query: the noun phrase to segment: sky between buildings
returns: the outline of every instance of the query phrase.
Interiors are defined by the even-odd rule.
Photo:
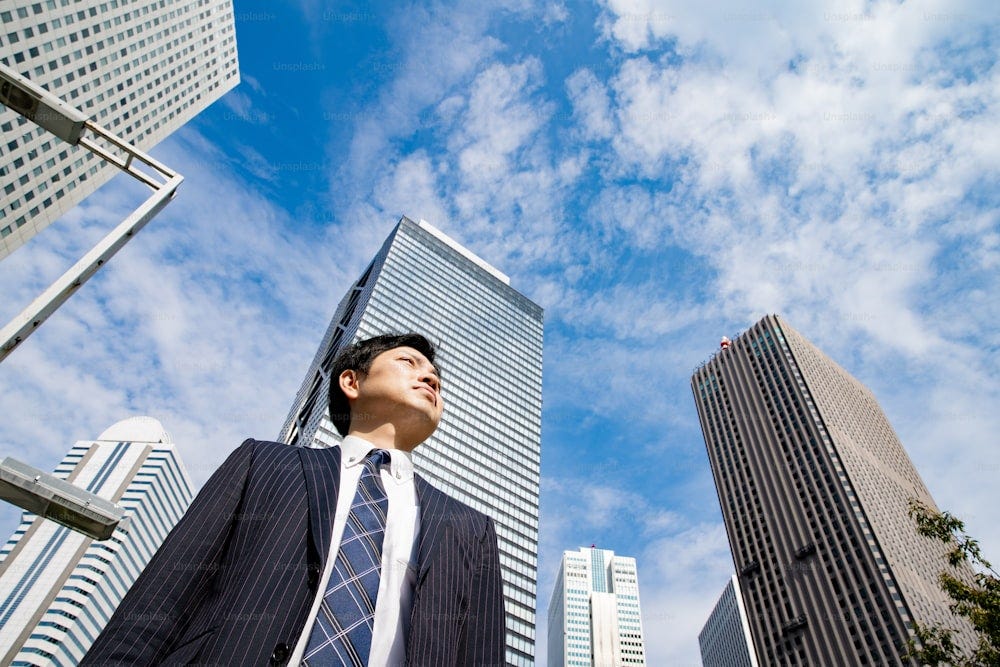
[[[243,84],[152,153],[187,177],[177,198],[92,281],[0,366],[0,452],[50,470],[74,441],[93,438],[119,419],[143,413],[159,418],[171,434],[198,486],[244,437],[274,438],[340,297],[364,268],[401,215],[426,219],[512,277],[512,284],[546,310],[538,644],[539,665],[544,665],[546,609],[561,551],[591,544],[637,558],[649,664],[698,665],[697,634],[733,569],[689,385],[691,370],[716,350],[721,335],[734,335],[768,312],[776,312],[873,390],[938,503],[962,517],[993,559],[1000,559],[998,317],[1000,313],[1000,121],[997,8],[990,2],[772,3],[767,9],[728,1],[707,6],[652,0],[587,3],[378,3],[368,5],[240,0],[235,12]],[[5,323],[147,195],[141,188],[119,177],[0,264],[0,315]],[[17,512],[0,510],[0,533],[13,531]]]

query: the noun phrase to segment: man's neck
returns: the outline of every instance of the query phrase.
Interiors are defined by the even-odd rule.
[[[384,426],[365,431],[352,428],[348,435],[354,436],[365,440],[380,449],[396,449],[407,452],[412,452],[420,443],[413,443],[412,440],[405,437],[400,434],[390,425],[384,425]]]

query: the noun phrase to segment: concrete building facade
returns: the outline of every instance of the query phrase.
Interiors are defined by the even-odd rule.
[[[115,135],[146,151],[239,83],[239,76],[232,0],[6,0],[0,4],[0,61],[86,114]],[[15,112],[0,105],[0,261],[120,171],[83,148],[68,145]]]
[[[901,665],[912,621],[956,628],[960,645],[970,646],[969,626],[952,615],[936,578],[946,566],[944,545],[921,537],[907,511],[912,498],[936,510],[933,500],[872,393],[868,389],[776,315],[769,315],[723,347],[694,373],[691,382],[731,548],[760,663],[768,665]]]
[[[53,522],[25,512],[18,528],[0,551],[0,664],[22,667],[33,666],[69,667],[78,664],[113,614],[121,600],[193,499],[192,485],[175,447],[159,422],[144,416],[118,422],[93,441],[78,442],[57,466],[54,475],[120,505],[126,514],[109,540],[96,541]]]
[[[646,664],[636,563],[634,558],[615,555],[613,551],[592,547],[564,552],[548,609],[548,666],[553,667],[628,667]]]

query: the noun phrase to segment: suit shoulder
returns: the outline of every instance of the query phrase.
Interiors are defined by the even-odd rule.
[[[259,440],[252,438],[247,438],[239,445],[242,447],[265,448],[278,447],[285,448],[289,448],[290,446],[286,444],[273,441]]]
[[[297,459],[299,451],[304,448],[297,447],[274,441],[258,440],[251,438],[246,438],[236,451],[247,451],[253,460],[259,460],[264,459],[268,460],[293,458]]]
[[[241,443],[240,447],[245,447],[250,448],[256,451],[294,451],[298,449],[297,447],[274,441],[260,440],[252,438],[247,438]]]

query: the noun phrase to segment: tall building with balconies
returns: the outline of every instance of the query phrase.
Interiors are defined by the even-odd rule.
[[[124,140],[145,152],[239,83],[233,0],[5,0],[0,6],[0,60]],[[4,258],[115,175],[119,170],[82,147],[70,146],[28,120],[0,104],[0,259]]]
[[[691,383],[733,557],[760,664],[773,665],[901,665],[913,622],[955,628],[959,645],[971,648],[974,642],[969,625],[949,611],[949,600],[938,586],[938,574],[946,568],[945,545],[920,536],[908,512],[910,498],[937,509],[929,493],[872,393],[778,316],[770,314],[731,341],[724,338],[722,349],[694,372]]]
[[[636,562],[634,558],[615,555],[613,551],[593,547],[564,552],[548,609],[548,667],[625,667],[646,665]]]
[[[511,286],[508,277],[431,225],[403,217],[370,264],[343,297],[303,381],[278,439],[299,446],[326,447],[339,443],[340,436],[330,420],[327,406],[331,363],[341,349],[356,341],[387,332],[416,331],[424,334],[439,346],[446,408],[437,432],[414,452],[414,465],[433,485],[496,520],[507,618],[507,663],[514,665],[534,664],[542,373],[542,309]]]
[[[118,422],[93,441],[78,442],[57,466],[54,475],[120,505],[126,514],[108,540],[97,541],[33,514],[25,512],[21,523],[0,553],[0,665],[23,666],[77,665],[112,615],[122,598],[191,502],[193,494],[191,483],[174,445],[158,421],[144,416]]]

